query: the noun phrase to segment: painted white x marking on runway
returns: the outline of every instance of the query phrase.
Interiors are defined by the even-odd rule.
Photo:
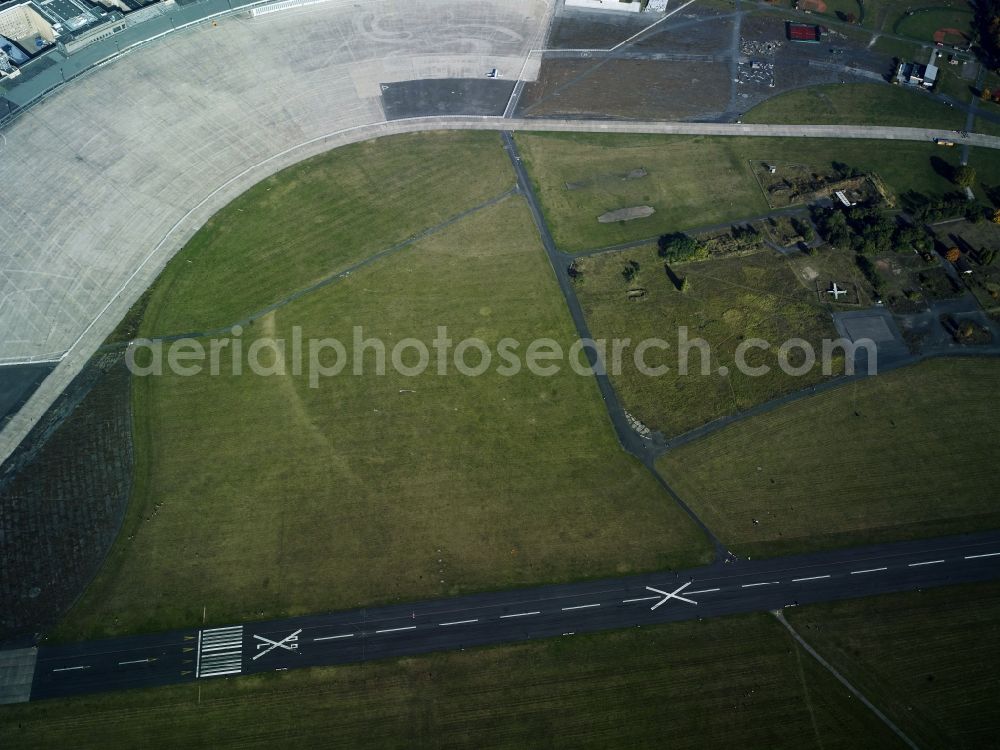
[[[699,603],[695,601],[678,594],[692,584],[690,581],[676,588],[673,592],[667,592],[646,585],[646,589],[654,592],[663,596],[663,598],[651,607],[651,611],[656,609],[665,603],[670,599],[677,599],[695,605]]]

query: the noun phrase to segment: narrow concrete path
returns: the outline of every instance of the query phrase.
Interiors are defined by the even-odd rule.
[[[795,641],[811,656],[837,679],[856,698],[870,710],[895,734],[908,746],[914,750],[918,750],[918,746],[894,723],[828,662],[811,647],[786,620],[781,610],[773,612],[777,619],[789,632]]]
[[[721,564],[732,555],[708,526],[682,499],[659,472],[655,464],[656,458],[664,452],[665,445],[659,432],[646,437],[639,435],[632,427],[615,389],[594,349],[588,347],[585,351],[617,438],[623,449],[640,460],[652,474],[667,493],[705,534],[712,544],[715,552],[715,564]],[[503,130],[502,135],[505,150],[517,175],[520,192],[525,196],[558,284],[568,308],[579,338],[584,341],[594,341],[568,271],[569,259],[556,246],[511,132]]]

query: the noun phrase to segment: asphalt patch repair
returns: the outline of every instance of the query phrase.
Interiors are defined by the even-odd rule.
[[[451,115],[502,116],[514,89],[515,81],[485,78],[485,70],[483,79],[427,79],[381,84],[383,109],[388,120],[394,120],[418,117]]]
[[[16,414],[39,386],[44,379],[56,366],[52,363],[39,363],[0,367],[0,428]]]

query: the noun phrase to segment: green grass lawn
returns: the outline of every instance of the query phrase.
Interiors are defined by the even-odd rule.
[[[789,92],[770,99],[747,112],[742,118],[746,123],[832,124],[865,124],[910,127],[927,127],[957,129],[964,127],[965,115],[955,109],[933,100],[925,93],[894,86],[869,83],[814,86]]]
[[[395,136],[346,146],[302,162],[259,183],[223,209],[202,228],[161,275],[143,327],[143,333],[163,335],[207,330],[232,324],[295,291],[338,272],[356,262],[503,192],[514,185],[514,176],[496,133],[454,132]]]
[[[934,42],[934,33],[941,29],[955,29],[968,37],[971,33],[973,14],[967,4],[965,7],[935,7],[927,8],[908,16],[902,16],[894,25],[893,30],[895,34],[925,41]],[[944,41],[950,44],[958,43],[958,37],[954,35]]]
[[[666,455],[658,466],[680,495],[733,551],[754,557],[1000,527],[1000,509],[997,505],[995,467],[1000,459],[1000,425],[995,418],[994,402],[1000,382],[1000,363],[987,359],[936,360],[850,384],[737,423]]]
[[[750,160],[813,165],[818,169],[827,169],[834,160],[862,170],[877,172],[892,190],[901,193],[911,189],[938,195],[954,187],[931,167],[932,155],[957,163],[958,155],[939,153],[944,150],[929,143],[799,138],[756,138],[681,136],[578,134],[519,134],[517,138],[557,245],[563,250],[573,252],[656,236],[662,233],[711,225],[766,213],[767,204],[748,166]],[[608,210],[648,204],[657,211],[650,217],[622,223],[599,224],[596,217]],[[649,175],[640,179],[623,180],[624,175],[642,167]]]
[[[893,735],[802,649],[770,615],[762,614],[538,641],[524,644],[431,655],[392,661],[225,680],[204,680],[201,684],[0,707],[0,743],[6,748],[212,747],[483,748],[733,748],[827,748],[896,747]]]
[[[864,0],[865,10],[864,26],[888,33],[913,36],[903,30],[894,31],[895,25],[910,27],[921,14],[934,15],[938,12],[950,13],[957,16],[969,13],[970,8],[967,0],[925,0],[925,2],[914,2],[914,0]],[[921,10],[916,15],[908,18],[904,15],[911,10]],[[926,36],[927,41],[933,41],[932,36]],[[932,33],[936,26],[928,31]],[[965,26],[968,27],[968,19]]]
[[[997,672],[1000,667],[1000,584],[994,582],[937,589],[797,608],[784,613],[802,636],[908,734],[920,747],[977,748],[994,747],[1000,734],[1000,714],[997,710]]]
[[[911,41],[907,41],[886,36],[879,36],[873,44],[874,50],[901,60],[921,60],[925,63],[929,53],[929,43],[925,44]]]
[[[67,638],[174,627],[199,622],[206,606],[209,621],[217,623],[480,590],[694,564],[708,560],[708,543],[644,468],[618,447],[594,381],[565,369],[555,377],[503,376],[492,369],[480,378],[430,372],[417,378],[397,374],[353,376],[349,369],[311,389],[307,376],[155,376],[134,382],[138,483],[124,530],[107,566],[56,635]],[[304,339],[335,336],[352,349],[352,326],[393,344],[411,335],[430,343],[441,324],[456,341],[474,335],[495,346],[498,339],[551,337],[568,346],[575,332],[524,201],[513,196],[264,318],[242,336],[246,342],[263,334],[291,341],[293,326],[302,326]]]
[[[650,427],[673,436],[724,415],[738,412],[782,394],[809,386],[824,378],[819,368],[805,376],[791,377],[778,368],[776,348],[792,336],[812,341],[818,352],[823,337],[837,338],[827,309],[820,303],[814,285],[801,281],[784,257],[769,250],[749,256],[670,265],[677,277],[687,278],[687,291],[680,292],[668,277],[654,246],[583,258],[577,264],[582,273],[575,284],[592,333],[597,339],[630,338],[634,345],[648,338],[662,338],[672,346],[665,352],[653,349],[645,357],[651,366],[667,365],[670,370],[653,378],[637,369],[630,350],[623,360],[622,372],[613,379],[626,409]],[[749,377],[734,367],[734,354],[741,341],[755,337],[773,343],[772,351],[748,354],[747,360],[752,366],[767,365],[771,370],[765,377]],[[678,330],[686,326],[688,339],[702,338],[711,346],[710,371],[703,374],[698,349],[690,353],[688,374],[680,374]],[[620,271],[628,261],[637,261],[641,267],[632,282],[626,282]],[[643,288],[647,294],[639,299],[627,299],[628,289]],[[717,373],[720,366],[730,369],[725,377]]]

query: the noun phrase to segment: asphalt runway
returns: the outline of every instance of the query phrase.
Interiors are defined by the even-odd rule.
[[[1000,578],[1000,535],[999,531],[932,540],[880,545],[758,561],[736,560],[688,570],[499,592],[271,621],[266,621],[39,648],[31,695],[32,700],[308,667],[349,663],[549,637],[572,637],[576,634],[759,611],[772,611],[793,606]]]

